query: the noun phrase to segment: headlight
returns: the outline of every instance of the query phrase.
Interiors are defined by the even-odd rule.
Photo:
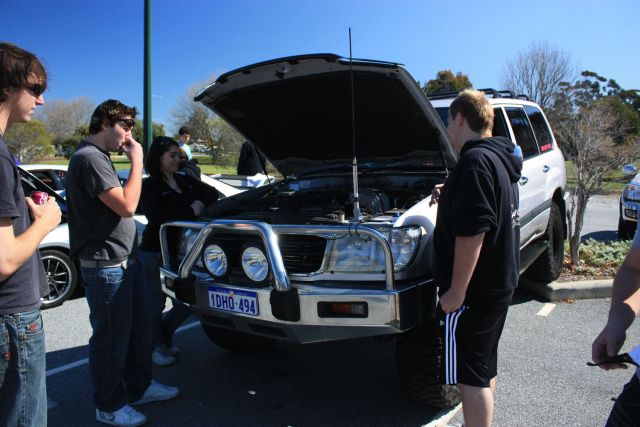
[[[623,198],[627,200],[634,201],[640,201],[640,187],[635,185],[627,185],[624,189],[623,194]]]
[[[261,282],[267,278],[269,271],[268,261],[264,253],[258,248],[254,246],[249,246],[243,250],[241,258],[241,264],[245,274],[250,279],[255,282]]]
[[[337,272],[382,272],[384,268],[384,252],[376,240],[368,236],[348,235],[334,240],[329,255],[328,269]],[[390,243],[394,266],[394,271],[399,271],[405,268],[413,258],[420,241],[421,230],[419,226],[405,227],[379,230]]]
[[[209,272],[216,277],[220,277],[224,275],[227,271],[227,267],[228,265],[226,253],[224,251],[219,245],[215,244],[211,244],[206,247],[203,252],[203,260],[204,264]]]
[[[183,259],[194,244],[198,234],[199,230],[195,229],[185,228],[180,238],[177,255],[179,260]]]

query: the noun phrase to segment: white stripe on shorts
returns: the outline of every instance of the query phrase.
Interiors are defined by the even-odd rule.
[[[456,334],[455,336],[458,320],[461,314],[467,307],[463,305],[458,309],[451,313],[447,313],[445,317],[445,326],[446,330],[445,341],[445,384],[457,384],[457,371],[456,348]]]

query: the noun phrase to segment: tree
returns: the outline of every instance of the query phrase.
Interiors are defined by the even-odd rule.
[[[91,99],[84,97],[79,97],[68,102],[61,100],[54,100],[48,102],[37,111],[36,118],[42,121],[46,126],[48,131],[57,138],[67,138],[76,135],[76,131],[79,127],[88,123],[91,115],[95,107],[95,103]]]
[[[211,143],[215,145],[216,149],[214,150],[214,146],[210,146],[210,152],[212,153],[213,161],[220,165],[231,166],[237,165],[240,149],[245,139],[232,127],[225,121],[218,117],[216,117],[210,121],[212,133]]]
[[[568,213],[570,256],[572,265],[579,264],[578,256],[585,210],[590,197],[599,192],[605,186],[604,177],[607,172],[619,168],[631,159],[636,157],[638,153],[637,147],[638,143],[622,145],[615,141],[628,131],[623,127],[615,111],[610,104],[601,99],[583,106],[576,112],[570,115],[556,127],[555,132],[567,159],[573,161],[573,169],[568,170],[576,182],[576,187],[570,196]]]
[[[180,97],[170,114],[172,123],[176,130],[181,126],[186,125],[190,126],[191,134],[191,138],[196,142],[205,142],[210,136],[210,130],[208,120],[213,118],[214,114],[208,109],[201,104],[194,101],[194,97],[202,91],[210,82],[209,80],[192,84],[187,90],[185,94]]]
[[[17,123],[12,125],[8,130],[5,135],[8,147],[10,151],[20,163],[32,163],[44,157],[55,155],[55,149],[51,144],[53,140],[53,135],[47,131],[45,124],[38,120],[34,119],[26,123]]]
[[[430,80],[422,86],[422,90],[428,95],[438,93],[456,92],[472,87],[472,83],[466,74],[459,72],[454,75],[451,70],[442,70],[437,72],[437,77]]]
[[[143,139],[144,131],[143,121],[138,119],[137,119],[135,125],[133,129],[132,135],[135,140],[142,143]],[[166,134],[163,124],[155,123],[157,122],[152,122],[152,140],[159,136],[165,136]]]
[[[533,43],[525,50],[517,54],[515,58],[507,61],[504,67],[501,81],[505,88],[517,94],[525,94],[535,101],[544,109],[548,109],[552,104],[556,95],[561,89],[561,82],[570,82],[574,79],[575,67],[569,54],[555,46],[545,42]]]

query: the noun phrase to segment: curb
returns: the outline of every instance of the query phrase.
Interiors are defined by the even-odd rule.
[[[518,287],[532,293],[549,301],[555,301],[569,299],[579,299],[602,298],[611,297],[613,279],[601,280],[591,280],[568,282],[555,282],[547,283],[537,282],[522,278],[519,282]]]

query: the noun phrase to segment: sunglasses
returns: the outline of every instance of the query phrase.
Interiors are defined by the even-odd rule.
[[[128,129],[133,129],[135,125],[135,120],[133,119],[124,119],[120,118],[118,119],[114,119],[113,121],[114,125],[116,123],[120,123],[123,128]]]
[[[47,88],[45,86],[39,83],[35,83],[25,87],[25,89],[33,93],[36,97],[40,97],[44,92]]]
[[[628,353],[624,353],[616,356],[610,359],[601,362],[595,363],[591,362],[587,362],[587,366],[597,366],[607,364],[631,364],[637,366],[635,367],[640,367],[631,357]]]

